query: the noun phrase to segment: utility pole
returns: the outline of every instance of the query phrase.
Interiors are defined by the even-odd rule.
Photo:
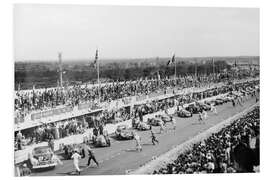
[[[197,80],[197,63],[198,63],[196,58],[195,65],[195,77]]]
[[[59,65],[59,75],[60,87],[62,88],[63,87],[62,78],[62,53],[60,52],[58,53]]]
[[[96,66],[97,64],[97,75],[98,85],[98,89],[99,103],[100,101],[100,83],[99,70],[99,66],[98,53],[98,49],[96,49],[95,60]]]
[[[212,62],[213,74],[215,74],[215,69],[214,58],[212,58]]]
[[[176,80],[176,60],[174,56],[174,60],[175,70],[175,76],[174,74],[175,78],[175,82]]]

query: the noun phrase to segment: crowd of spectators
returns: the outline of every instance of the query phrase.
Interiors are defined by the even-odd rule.
[[[116,82],[103,84],[100,85],[100,89],[98,86],[84,85],[76,85],[68,87],[62,87],[40,90],[16,91],[15,96],[15,103],[14,101],[15,109],[15,116],[22,118],[29,113],[34,111],[41,110],[45,110],[57,107],[62,105],[69,106],[75,106],[82,103],[90,102],[95,103],[99,100],[102,102],[109,102],[113,100],[136,95],[146,95],[150,93],[165,90],[168,88],[173,88],[200,87],[227,80],[228,79],[221,78],[218,74],[212,75],[198,75],[196,78],[192,75],[169,79],[170,78],[160,79],[159,78],[153,79],[148,79],[133,81]],[[99,97],[99,92],[100,94],[100,100]]]
[[[116,123],[127,120],[132,119],[138,118],[142,121],[144,115],[153,113],[164,110],[176,106],[180,106],[184,104],[193,102],[199,100],[203,98],[214,96],[228,92],[234,90],[239,90],[240,87],[250,86],[252,87],[258,83],[258,81],[252,81],[254,82],[241,83],[235,84],[234,87],[227,85],[221,87],[209,89],[201,92],[197,92],[181,95],[177,95],[166,99],[156,100],[150,101],[142,104],[136,105],[132,108],[128,107],[124,107],[119,109],[115,109],[99,111],[93,114],[89,115],[85,115],[78,117],[52,123],[48,123],[34,128],[24,130],[15,134],[15,146],[18,150],[22,149],[22,146],[51,140],[63,138],[71,135],[80,134],[84,133],[88,128],[99,128],[109,123]]]
[[[254,172],[254,169],[259,166],[259,144],[260,124],[260,120],[259,105],[256,108],[242,117],[238,119],[228,126],[223,128],[218,132],[213,134],[208,138],[200,143],[194,144],[192,148],[181,154],[178,157],[174,162],[167,165],[167,167],[154,171],[153,174],[162,174],[205,173],[223,173],[246,172]]]

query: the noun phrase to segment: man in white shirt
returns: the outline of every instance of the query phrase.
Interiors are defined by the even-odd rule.
[[[204,109],[202,112],[204,120],[206,120],[208,116],[206,111]]]
[[[139,142],[141,142],[141,138],[140,137],[137,133],[133,132],[134,138],[136,142],[136,149],[140,151],[142,151],[141,143]]]
[[[217,114],[217,110],[213,103],[209,106],[211,106],[211,110],[210,111],[216,114]]]
[[[76,173],[77,171],[79,175],[80,174],[80,170],[81,171],[79,167],[79,159],[81,159],[81,157],[78,153],[78,150],[75,150],[74,154],[72,155],[71,159],[73,159],[73,163],[76,170]]]

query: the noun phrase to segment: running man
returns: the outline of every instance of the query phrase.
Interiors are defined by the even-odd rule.
[[[138,151],[142,151],[141,142],[141,138],[138,134],[133,131],[134,138],[136,142],[136,148]]]
[[[235,107],[236,103],[235,104],[235,99],[233,99],[232,102],[233,107]]]
[[[237,104],[240,104],[238,105],[243,106],[241,102],[241,97],[239,95],[236,100],[237,100]]]
[[[202,114],[204,119],[206,120],[208,116],[206,111],[204,110],[202,110]]]
[[[163,121],[159,123],[160,129],[160,134],[164,131],[165,127],[164,129],[164,125]]]
[[[212,108],[209,110],[215,114],[217,114],[217,110],[213,103],[209,106]]]
[[[159,144],[159,142],[156,137],[153,131],[151,129],[151,137],[153,145],[155,145],[155,142]]]
[[[198,120],[200,124],[201,124],[203,120],[203,116],[202,112],[199,112],[199,116]]]
[[[97,166],[98,168],[99,166],[99,164],[97,160],[96,159],[94,152],[90,147],[86,145],[87,147],[86,146],[88,153],[88,157],[89,155],[88,160],[87,166],[89,167],[91,163],[91,160],[93,160]]]
[[[170,117],[172,123],[173,129],[174,130],[176,130],[176,122],[175,118],[173,118],[172,114]]]
[[[71,159],[73,159],[73,164],[77,173],[80,175],[80,171],[81,171],[79,167],[79,159],[81,159],[81,157],[78,152],[78,150],[75,150],[73,156],[72,154]]]

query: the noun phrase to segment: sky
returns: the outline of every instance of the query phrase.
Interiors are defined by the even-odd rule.
[[[36,61],[41,60],[56,60],[58,52],[62,52],[62,59],[94,59],[96,49],[99,49],[99,59],[163,57],[168,57],[175,53],[177,57],[227,56],[259,56],[259,8],[214,8],[168,7],[132,6],[101,6],[79,5],[49,5],[27,4],[16,4],[14,7],[14,57],[15,61],[30,60]]]

